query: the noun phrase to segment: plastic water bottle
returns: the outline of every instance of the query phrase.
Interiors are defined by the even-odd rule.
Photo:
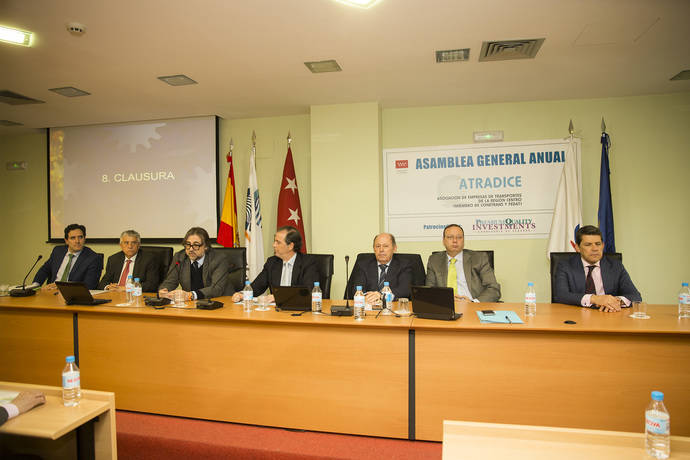
[[[314,282],[314,287],[312,291],[312,301],[311,306],[312,312],[320,313],[322,310],[322,293],[319,282]]]
[[[525,316],[527,317],[532,316],[536,316],[536,293],[533,282],[528,282],[528,286],[525,295]]]
[[[134,299],[133,300],[133,295],[134,285],[132,276],[131,274],[127,276],[126,285],[125,283],[126,291],[126,303],[128,304],[132,304]]]
[[[142,297],[143,293],[141,284],[139,278],[135,278],[134,281],[132,293],[133,301],[133,305],[137,307],[143,306]]]
[[[645,412],[645,433],[646,431],[645,446],[646,450],[649,456],[658,459],[665,459],[669,457],[670,453],[670,417],[663,402],[664,394],[659,391],[651,391],[651,397],[652,399]]]
[[[393,294],[388,281],[384,282],[384,286],[381,291],[383,305],[383,309],[382,314],[385,315],[392,315],[393,313],[392,309],[393,305]]]
[[[690,318],[690,289],[687,282],[683,282],[680,290],[678,294],[678,318]]]
[[[353,314],[355,320],[364,320],[365,296],[362,290],[362,286],[356,286],[356,291],[353,298],[354,302]]]
[[[62,387],[63,405],[69,407],[78,405],[81,398],[80,379],[80,371],[75,362],[75,357],[71,355],[66,357],[66,364],[62,372]]]
[[[245,286],[242,291],[242,295],[243,311],[246,312],[251,312],[252,308],[253,300],[253,292],[252,287],[250,281],[245,281]]]

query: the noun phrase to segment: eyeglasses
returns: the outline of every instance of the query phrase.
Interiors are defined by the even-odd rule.
[[[185,241],[184,246],[186,249],[194,248],[196,251],[204,245],[200,243],[193,243],[186,242]]]

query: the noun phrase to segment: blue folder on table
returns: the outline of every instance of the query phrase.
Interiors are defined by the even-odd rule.
[[[524,324],[523,320],[518,316],[516,312],[512,311],[495,311],[493,315],[485,315],[480,311],[476,311],[477,314],[481,323],[491,323],[514,324]]]

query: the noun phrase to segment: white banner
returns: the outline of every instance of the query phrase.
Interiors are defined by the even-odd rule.
[[[402,241],[438,240],[443,227],[452,223],[461,224],[467,236],[473,239],[548,238],[551,224],[557,190],[568,148],[568,139],[424,147],[384,150],[384,206],[386,229]],[[580,142],[577,138],[574,145],[579,160]]]

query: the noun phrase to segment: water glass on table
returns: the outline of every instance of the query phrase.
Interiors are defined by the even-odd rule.
[[[638,301],[632,301],[632,312],[629,316],[636,319],[647,319],[651,317],[647,315],[647,303]]]

